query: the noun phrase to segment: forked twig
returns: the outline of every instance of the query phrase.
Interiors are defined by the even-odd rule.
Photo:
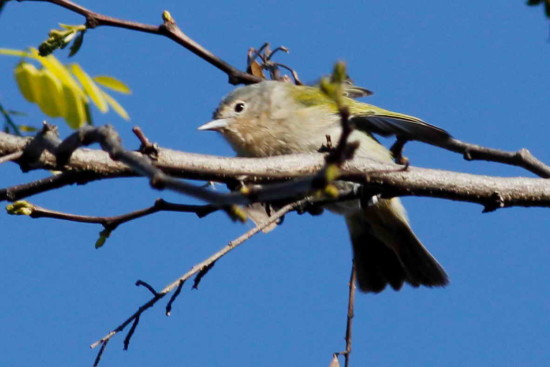
[[[158,292],[147,302],[138,308],[138,310],[112,331],[97,341],[90,345],[91,348],[101,347],[95,362],[94,366],[98,365],[106,345],[112,337],[124,330],[130,324],[137,325],[136,320],[147,310],[153,306],[166,295],[175,289],[180,288],[183,282],[212,264],[243,243],[250,238],[281,218],[286,214],[299,206],[304,204],[305,200],[302,200],[286,205],[277,211],[267,220],[253,228],[229,243],[213,255],[201,262],[193,266],[190,270]],[[130,342],[129,338],[125,338],[125,346]]]

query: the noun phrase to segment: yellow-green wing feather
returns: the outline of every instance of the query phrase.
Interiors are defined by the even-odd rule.
[[[354,127],[365,132],[378,134],[384,136],[395,136],[411,140],[423,141],[429,143],[436,143],[444,141],[450,138],[450,134],[444,130],[435,126],[431,125],[416,117],[383,109],[376,106],[360,102],[350,98],[345,98],[350,111],[351,117],[350,121],[353,123]],[[338,113],[338,109],[334,101],[321,92],[319,88],[303,86],[295,86],[289,85],[289,90],[294,100],[306,107],[318,107],[323,108],[332,113]]]

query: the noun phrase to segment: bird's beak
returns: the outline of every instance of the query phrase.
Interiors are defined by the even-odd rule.
[[[206,123],[198,127],[198,130],[202,130],[200,131],[207,130],[218,131],[222,129],[227,127],[229,123],[227,119],[217,119]]]

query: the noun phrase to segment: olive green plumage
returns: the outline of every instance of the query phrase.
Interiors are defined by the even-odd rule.
[[[214,114],[214,120],[200,127],[201,130],[215,130],[223,135],[240,157],[263,157],[287,154],[317,152],[325,143],[328,134],[335,143],[341,134],[341,123],[336,103],[317,88],[273,81],[265,81],[260,83],[236,89],[223,99]],[[389,285],[398,291],[405,281],[413,286],[444,286],[449,282],[443,269],[418,240],[409,226],[405,211],[398,198],[374,200],[368,207],[361,207],[358,200],[348,201],[329,206],[330,210],[345,216],[353,247],[359,288],[364,291],[379,292]],[[392,161],[391,152],[373,137],[372,132],[386,136],[395,135],[406,140],[416,140],[438,143],[450,137],[448,133],[415,117],[389,111],[345,97],[345,102],[350,112],[350,121],[356,129],[350,135],[349,142],[359,142],[355,155],[374,159],[384,162]],[[338,186],[345,191],[354,185],[342,182]]]

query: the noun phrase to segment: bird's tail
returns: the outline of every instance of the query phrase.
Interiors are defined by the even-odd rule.
[[[416,288],[421,285],[431,287],[448,285],[448,278],[443,268],[421,243],[408,225],[404,209],[397,198],[385,200],[381,200],[376,204],[346,216],[347,223],[352,241],[358,286],[362,291],[379,293],[389,284],[394,290],[399,290],[405,282]]]

